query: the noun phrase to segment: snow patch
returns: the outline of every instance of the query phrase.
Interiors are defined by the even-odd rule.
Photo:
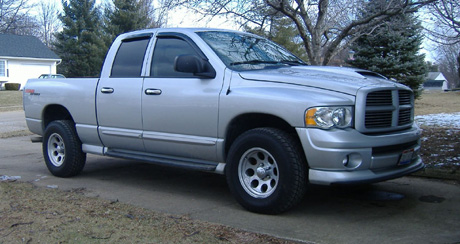
[[[454,113],[446,114],[448,113],[432,114],[415,116],[415,121],[416,121],[418,125],[422,126],[447,127],[452,128],[456,128],[460,129],[460,112],[456,112],[458,113]]]
[[[13,176],[1,175],[0,177],[0,181],[13,181],[21,179],[21,176]]]

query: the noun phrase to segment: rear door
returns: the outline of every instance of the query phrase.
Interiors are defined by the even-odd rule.
[[[97,90],[97,114],[99,125],[99,134],[104,146],[114,149],[123,149],[139,151],[144,151],[144,147],[142,139],[142,116],[141,105],[143,78],[142,76],[144,60],[149,42],[151,39],[151,34],[145,34],[126,38],[122,41],[114,60],[109,78],[101,78]]]
[[[176,57],[180,55],[195,55],[206,60],[205,56],[191,39],[183,34],[173,33],[158,33],[156,40],[150,68],[150,76],[145,78],[142,96],[142,108],[144,133],[143,135],[146,152],[206,160],[216,160],[216,153],[219,95],[222,89],[223,77],[218,75],[214,78],[202,78],[189,73],[182,73],[174,70],[174,62]]]

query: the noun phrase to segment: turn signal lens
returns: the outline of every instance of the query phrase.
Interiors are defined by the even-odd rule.
[[[307,110],[306,115],[306,119],[305,117],[306,123],[306,125],[309,126],[316,126],[315,115],[315,114],[317,110],[316,108],[312,108],[312,109]]]

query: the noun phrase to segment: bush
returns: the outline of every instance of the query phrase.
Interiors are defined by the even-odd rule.
[[[20,89],[21,84],[17,83],[5,83],[5,90],[14,90],[16,91]]]

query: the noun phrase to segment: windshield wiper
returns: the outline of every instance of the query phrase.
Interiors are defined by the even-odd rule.
[[[263,60],[249,60],[247,61],[242,61],[230,63],[231,66],[237,65],[248,64],[254,65],[259,64],[274,64],[281,65],[279,64],[290,65],[296,65],[294,66],[303,65],[308,65],[305,63],[300,61],[290,60],[273,61]]]
[[[283,60],[278,63],[280,63],[289,65],[298,66],[303,65],[301,66],[306,66],[307,64],[301,61],[291,60]]]
[[[249,60],[247,61],[242,61],[230,63],[230,65],[234,66],[234,65],[251,64],[279,64],[280,62],[273,61],[257,60]]]

